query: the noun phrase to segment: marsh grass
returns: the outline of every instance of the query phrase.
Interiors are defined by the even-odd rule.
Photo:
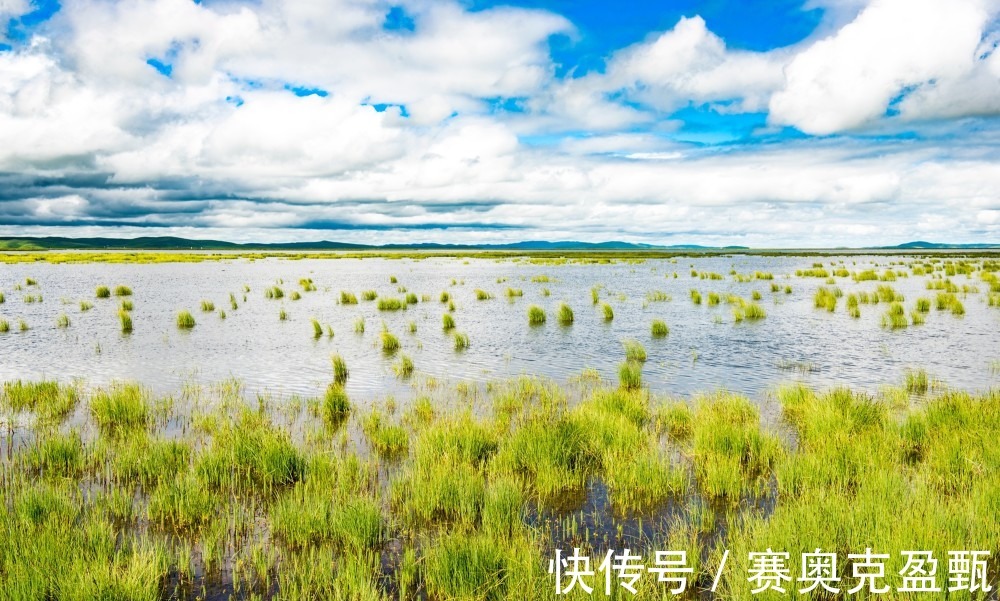
[[[560,303],[558,310],[558,319],[561,325],[568,325],[572,324],[574,320],[574,316],[573,312],[571,308],[568,304],[564,303]]]
[[[279,286],[275,285],[269,287],[265,289],[265,298],[275,300],[284,298],[284,291]]]
[[[398,362],[393,365],[393,370],[398,378],[409,378],[412,374],[414,370],[414,365],[412,360],[407,354],[402,354],[399,359]]]
[[[323,401],[322,408],[322,413],[325,423],[336,429],[340,425],[346,420],[351,411],[351,405],[343,385],[346,380],[346,375],[343,381],[336,381],[327,387]]]
[[[748,303],[743,310],[743,315],[746,320],[760,320],[766,318],[766,311],[761,306],[756,303]]]
[[[614,319],[614,311],[612,307],[609,303],[602,303],[602,308],[603,316],[605,321],[610,321]]]
[[[837,301],[837,297],[831,289],[820,286],[814,296],[814,307],[827,310],[829,312],[834,312],[836,309]]]
[[[285,309],[285,308],[282,307],[279,311],[278,317],[279,321],[285,321],[288,319],[288,315]]]
[[[886,312],[883,314],[881,322],[882,327],[892,330],[901,329],[908,327],[909,323],[906,316],[905,309],[900,302],[892,302]]]
[[[480,289],[475,289],[475,295],[476,299],[481,301],[484,300],[489,300],[493,298],[492,294],[484,290]]]
[[[377,306],[380,311],[390,311],[405,310],[407,306],[406,302],[397,298],[391,297],[382,297],[378,299]]]
[[[206,312],[215,312],[215,306],[212,301],[203,299],[200,304],[201,311]]]
[[[364,334],[365,330],[365,321],[363,317],[358,317],[354,323],[354,332],[358,334]]]
[[[101,285],[96,288],[95,295],[98,298],[108,298],[112,295],[109,287]]]
[[[375,290],[366,290],[362,292],[362,299],[366,301],[372,301],[376,299],[378,295]]]
[[[122,307],[118,312],[120,331],[124,334],[132,333],[133,329],[133,322],[131,314]]]
[[[0,304],[3,304],[5,301],[5,297],[2,291],[0,291]]]
[[[130,296],[134,293],[130,287],[123,285],[119,285],[115,287],[114,292],[115,296],[121,297],[126,296]]]
[[[362,429],[371,447],[381,456],[386,458],[395,459],[407,453],[409,446],[409,436],[406,430],[400,425],[388,423],[386,416],[377,409],[374,409],[363,422]]]
[[[444,313],[442,316],[442,330],[449,331],[455,328],[455,321],[453,316],[449,313]]]
[[[196,322],[192,314],[188,310],[183,310],[178,313],[176,320],[177,327],[180,329],[190,329],[195,328]]]
[[[720,304],[721,299],[719,294],[714,292],[709,292],[707,299],[707,305],[712,306],[716,306]],[[700,300],[694,303],[696,304],[700,304]]]
[[[119,435],[144,429],[149,425],[151,418],[151,403],[148,391],[137,384],[118,384],[95,392],[89,402],[89,409],[92,417],[102,433]]]
[[[905,373],[905,387],[907,391],[913,394],[924,394],[928,391],[930,384],[930,378],[926,370],[920,369],[908,369]]]
[[[647,359],[647,354],[645,349],[639,341],[634,339],[627,339],[623,341],[623,345],[625,352],[626,360],[637,362],[645,362]]]
[[[540,325],[546,323],[546,314],[543,308],[537,305],[531,305],[528,310],[528,320],[530,325]]]
[[[506,290],[506,295],[509,299],[513,299],[517,297],[523,297],[523,290],[509,287]]]
[[[120,305],[120,309],[126,311],[131,311],[134,309],[134,305],[131,300],[123,299]]]
[[[71,324],[70,319],[64,312],[58,316],[56,320],[56,324],[57,328],[64,329],[70,327]]]
[[[420,302],[418,297],[414,292],[410,292],[406,294],[405,303],[414,305]]]
[[[651,324],[651,333],[652,337],[657,338],[661,338],[665,337],[669,335],[669,328],[666,323],[662,320],[653,320]]]
[[[340,385],[344,385],[349,377],[349,371],[345,360],[339,353],[334,353],[331,357],[331,363],[334,375],[334,382]]]
[[[311,318],[310,321],[313,331],[313,339],[319,339],[323,334],[323,329],[321,323],[315,318]]]
[[[30,327],[27,321],[22,318],[21,318],[19,319],[18,320],[18,329],[20,332],[24,332],[29,331]]]
[[[342,290],[340,293],[340,303],[344,305],[351,305],[359,303],[356,295],[348,291]]]
[[[454,349],[459,352],[468,348],[470,343],[468,335],[465,333],[459,332],[455,332],[453,337],[454,339]]]
[[[0,406],[15,412],[30,411],[35,413],[47,421],[55,421],[60,422],[72,412],[79,402],[79,393],[77,388],[60,384],[54,381],[17,381],[4,382],[0,396]]]
[[[296,301],[301,299],[301,294],[297,291],[293,290],[290,294],[289,297],[291,301]]]
[[[641,388],[642,384],[642,364],[638,361],[626,360],[620,364],[618,373],[619,377],[619,384],[622,389],[627,390],[637,390]]]
[[[382,351],[386,353],[395,353],[401,346],[398,338],[387,329],[384,327],[380,334],[380,342]]]
[[[10,326],[9,322],[5,319],[0,318],[0,333],[8,333],[10,330]]]
[[[700,305],[702,302],[702,295],[698,290],[692,289],[690,291],[690,295],[692,302],[696,305]]]

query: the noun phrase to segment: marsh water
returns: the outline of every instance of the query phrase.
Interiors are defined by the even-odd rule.
[[[399,357],[383,353],[378,341],[383,325],[400,338],[401,351],[412,358],[417,374],[443,381],[486,381],[529,373],[563,381],[590,367],[608,379],[616,379],[625,339],[640,340],[648,352],[642,380],[655,393],[684,396],[721,389],[758,397],[780,382],[799,381],[821,388],[836,385],[872,390],[901,380],[907,368],[923,368],[947,386],[977,391],[1000,384],[1000,309],[987,306],[988,286],[975,275],[950,278],[980,290],[961,295],[966,314],[930,310],[925,324],[894,330],[879,325],[887,305],[862,305],[860,319],[847,316],[842,299],[835,312],[814,308],[813,294],[826,280],[794,275],[818,262],[851,270],[904,268],[915,256],[848,256],[834,257],[728,255],[602,263],[448,258],[238,259],[195,263],[119,264],[10,264],[0,266],[1,318],[10,321],[10,333],[0,334],[0,380],[46,378],[100,385],[116,380],[139,381],[161,394],[171,394],[186,385],[239,379],[250,394],[318,396],[331,380],[331,353],[342,354],[351,371],[347,392],[355,399],[410,396],[412,385],[396,377],[391,365]],[[690,290],[745,296],[760,292],[767,319],[735,322],[729,305],[693,304]],[[132,290],[134,332],[121,334],[117,314],[120,298],[95,299],[96,286],[128,285]],[[427,300],[398,311],[379,311],[376,302],[361,300],[363,289],[402,299],[401,287]],[[459,352],[440,324],[448,305],[439,301],[442,290],[452,294],[457,330],[469,335],[470,347]],[[926,277],[910,276],[889,283],[906,298],[907,313],[918,297],[934,298]],[[835,284],[845,293],[874,290],[881,282],[838,277]],[[770,280],[737,281],[731,273],[748,274],[769,271],[782,290],[772,293]],[[529,326],[526,312],[532,303],[545,308],[549,318],[543,326]],[[608,322],[590,297],[593,286],[600,286],[600,300],[613,306],[614,318]],[[571,305],[576,317],[571,325],[561,325],[555,316],[560,301]],[[177,312],[189,309],[198,323],[191,331],[177,329]],[[650,337],[651,320],[662,319],[671,329],[665,338]],[[313,337],[312,317],[333,329],[334,336]],[[265,298],[265,289],[278,284],[286,294],[281,300]],[[341,289],[358,295],[358,304],[339,304]],[[722,280],[693,278],[690,271],[722,273]],[[200,312],[202,299],[214,302],[215,312]],[[317,289],[306,293],[298,283],[310,278]],[[495,298],[477,301],[475,289],[489,291]],[[61,313],[70,317],[70,327],[56,327]],[[523,296],[507,298],[507,287],[523,290]],[[365,319],[366,332],[355,333],[357,318]],[[81,299],[93,303],[92,310],[80,311]],[[229,294],[234,294],[239,308],[230,308]],[[655,300],[654,292],[664,292],[667,300]],[[41,302],[26,302],[27,297],[41,295]],[[30,329],[18,332],[22,318]],[[297,289],[302,299],[290,300]]]

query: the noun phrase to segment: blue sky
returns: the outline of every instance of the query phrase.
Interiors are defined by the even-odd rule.
[[[421,0],[386,2],[374,0],[86,0],[0,0],[0,110],[0,235],[121,236],[168,235],[235,240],[339,240],[361,242],[499,242],[529,239],[627,240],[655,244],[743,244],[762,247],[882,245],[920,239],[954,242],[1000,241],[1000,56],[997,0],[860,0],[656,2]]]

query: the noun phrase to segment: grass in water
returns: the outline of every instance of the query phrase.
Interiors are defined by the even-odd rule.
[[[530,325],[540,325],[546,323],[546,314],[543,308],[537,305],[531,305],[528,310],[528,320]]]
[[[336,382],[328,386],[323,400],[322,413],[324,421],[330,426],[335,428],[344,422],[351,412],[351,405],[342,382]]]
[[[288,317],[288,315],[285,309],[282,307],[279,311],[279,321],[286,321]]]
[[[0,333],[8,333],[10,329],[10,325],[8,321],[5,319],[0,319]]]
[[[909,325],[903,305],[899,302],[892,302],[886,312],[883,314],[881,322],[882,327],[893,330],[905,328]]]
[[[372,301],[376,299],[378,295],[375,290],[366,290],[362,292],[362,299],[366,301]]]
[[[115,287],[114,292],[115,296],[121,297],[126,296],[130,296],[134,293],[130,287],[123,285],[119,285]]]
[[[651,326],[651,333],[654,338],[659,338],[666,337],[669,333],[669,328],[666,323],[662,320],[653,320]]]
[[[460,332],[455,332],[454,337],[454,347],[456,351],[464,350],[468,348],[470,343],[468,335],[464,333]]]
[[[607,303],[602,303],[602,308],[603,316],[605,321],[610,321],[614,319],[614,311],[611,305]]]
[[[560,303],[558,310],[558,319],[561,325],[568,325],[573,323],[574,319],[574,315],[572,310],[567,303]]]
[[[355,320],[354,325],[354,332],[358,334],[363,334],[365,331],[365,321],[363,317],[360,317]]]
[[[511,299],[518,297],[523,297],[523,290],[509,287],[506,290],[506,296]]]
[[[351,293],[352,292],[342,290],[340,293],[340,303],[344,305],[349,305],[357,304],[358,300],[355,294]]]
[[[101,285],[96,288],[95,294],[97,298],[108,298],[112,295],[108,286]]]
[[[380,311],[393,311],[406,309],[406,302],[397,298],[389,297],[383,297],[378,299],[378,303],[377,306]]]
[[[57,328],[63,329],[67,328],[71,325],[70,318],[64,312],[58,316],[56,320],[56,324]]]
[[[148,391],[135,384],[122,384],[99,390],[94,394],[89,403],[90,413],[103,434],[120,434],[144,429],[151,421],[151,405]]]
[[[124,334],[130,334],[133,330],[133,321],[130,313],[123,308],[118,310],[118,316],[120,324],[120,331]]]
[[[493,298],[493,295],[486,291],[481,289],[475,289],[475,295],[477,300],[489,300]]]
[[[623,340],[623,344],[625,351],[625,356],[628,361],[641,362],[645,362],[647,359],[647,354],[645,349],[639,341],[632,339]]]
[[[403,378],[407,378],[412,375],[414,368],[412,360],[408,355],[402,354],[399,359],[398,362],[393,365],[393,369],[397,377]]]
[[[331,362],[334,375],[334,382],[337,384],[344,385],[349,377],[349,371],[345,359],[339,354],[334,353],[331,357]]]
[[[195,327],[196,323],[192,314],[188,310],[183,310],[178,313],[176,321],[177,327],[180,329],[191,329]]]
[[[620,364],[619,369],[619,383],[621,388],[625,390],[638,390],[642,385],[642,366],[640,362],[627,360]]]
[[[323,329],[321,324],[315,317],[310,320],[313,330],[313,339],[319,339],[323,334]]]
[[[395,353],[400,347],[400,343],[398,338],[387,329],[383,329],[380,335],[381,347],[384,353]]]
[[[453,317],[450,313],[444,313],[442,316],[442,327],[444,331],[449,331],[455,328],[455,321]]]
[[[203,312],[215,312],[215,306],[213,302],[208,300],[203,299],[200,303],[200,307]]]
[[[928,391],[930,383],[930,379],[926,370],[920,369],[915,370],[907,370],[905,374],[905,386],[907,391],[914,394],[924,394]]]

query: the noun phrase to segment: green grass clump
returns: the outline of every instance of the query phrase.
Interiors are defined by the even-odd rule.
[[[286,321],[288,317],[286,310],[282,307],[279,311],[279,321]]]
[[[455,332],[454,337],[454,350],[459,351],[464,350],[468,348],[470,343],[468,335],[465,333],[459,332]]]
[[[145,429],[151,420],[151,404],[148,391],[137,384],[121,384],[98,390],[92,397],[89,404],[90,412],[92,417],[102,432],[106,434],[119,434]]]
[[[120,309],[126,311],[130,311],[134,310],[134,305],[132,301],[126,299],[121,301]]]
[[[272,299],[280,299],[284,297],[284,292],[279,286],[275,285],[265,289],[265,298]]]
[[[178,329],[190,329],[195,327],[196,323],[192,314],[188,310],[183,310],[178,313],[176,321]]]
[[[453,317],[450,313],[444,313],[442,316],[442,324],[443,330],[447,331],[451,330],[455,328],[455,321]]]
[[[439,298],[441,303],[446,303],[450,301],[451,297],[448,291],[442,291]]]
[[[222,423],[214,433],[210,447],[201,453],[194,467],[200,479],[212,489],[264,494],[280,486],[288,485],[301,480],[305,467],[305,459],[292,443],[288,433],[275,427],[266,416],[260,412],[244,409],[235,420]]]
[[[56,324],[57,328],[63,329],[67,328],[71,325],[70,318],[64,312],[58,316],[56,320]]]
[[[134,293],[130,287],[123,285],[119,285],[115,287],[114,292],[115,296],[121,297],[126,296],[130,296]]]
[[[9,322],[5,319],[0,319],[0,333],[8,333],[10,330],[10,326]]]
[[[898,293],[895,289],[888,285],[879,285],[875,292],[881,302],[901,302],[905,300],[902,294]]]
[[[411,292],[406,294],[405,300],[406,304],[416,304],[420,301],[418,297],[415,293]]]
[[[215,312],[215,306],[212,301],[203,299],[200,303],[200,307],[203,312]]]
[[[930,379],[926,370],[920,369],[915,370],[907,370],[905,374],[905,386],[907,391],[914,394],[924,394],[928,391],[930,383]]]
[[[699,305],[702,303],[702,296],[699,291],[695,289],[691,289],[690,294],[691,299],[694,304]]]
[[[766,311],[761,306],[756,303],[748,303],[743,309],[743,315],[746,320],[758,320],[766,318]]]
[[[928,313],[931,308],[931,300],[927,298],[921,297],[916,300],[915,310],[920,313]]]
[[[477,300],[489,300],[493,298],[493,295],[486,291],[481,289],[475,289],[475,295]]]
[[[540,325],[546,323],[546,314],[543,308],[537,305],[531,305],[528,310],[528,320],[530,325]]]
[[[289,297],[291,301],[296,301],[301,299],[301,294],[297,291],[293,290],[290,294],[290,296]]]
[[[889,329],[900,329],[905,328],[909,325],[903,305],[898,302],[892,302],[886,312],[883,316],[881,321],[882,327]]]
[[[381,347],[384,353],[393,353],[400,349],[400,343],[397,337],[386,329],[383,329],[380,335]]]
[[[397,298],[389,297],[383,297],[378,299],[378,309],[381,311],[393,311],[406,309],[407,306],[406,302]]]
[[[345,384],[349,376],[349,371],[345,359],[339,354],[334,353],[331,358],[331,361],[334,374],[334,382],[341,385]]]
[[[393,369],[397,377],[403,378],[407,378],[411,376],[414,370],[414,365],[411,358],[407,355],[403,353],[400,357],[397,363],[393,365]]]
[[[68,416],[77,406],[79,399],[79,394],[76,388],[61,385],[54,381],[43,381],[33,382],[17,380],[4,382],[0,396],[0,406],[15,412],[30,411],[35,413],[45,421],[53,421],[60,422]]]
[[[651,335],[655,338],[659,338],[666,337],[669,333],[669,328],[666,323],[662,320],[653,320],[651,326]]]
[[[340,425],[349,415],[351,411],[351,405],[347,394],[342,383],[336,382],[327,387],[322,406],[322,414],[326,423],[335,427]]]
[[[558,319],[561,325],[568,325],[573,323],[574,319],[574,315],[572,310],[567,303],[560,303],[558,310]]]
[[[409,446],[409,436],[405,428],[396,424],[387,423],[387,418],[376,409],[371,412],[362,425],[362,429],[370,445],[381,457],[390,458],[397,458],[407,453]]]
[[[518,297],[523,297],[523,290],[509,287],[506,290],[506,296],[511,299]]]
[[[647,358],[647,354],[645,349],[639,341],[632,339],[627,339],[622,342],[625,350],[626,360],[633,361],[644,362]]]
[[[29,331],[30,327],[26,320],[22,318],[18,320],[18,328],[20,332],[24,332]]]
[[[118,316],[120,324],[120,331],[125,334],[131,333],[133,330],[133,321],[130,313],[123,308],[118,310]]]
[[[372,301],[376,299],[378,295],[375,290],[366,290],[362,292],[362,299],[366,301]]]
[[[837,297],[830,289],[820,286],[814,296],[814,307],[827,310],[829,312],[834,312],[837,304]]]
[[[362,334],[365,332],[365,321],[363,317],[360,317],[355,320],[354,325],[354,329],[355,333]]]
[[[315,317],[310,320],[313,330],[313,338],[316,339],[320,338],[323,334],[323,329],[321,324]]]
[[[197,530],[207,525],[215,515],[217,508],[217,501],[195,476],[188,474],[178,474],[173,478],[158,485],[150,497],[147,509],[147,514],[151,522],[163,526],[168,526],[179,531],[190,531]]]
[[[112,295],[109,287],[102,285],[96,288],[96,294],[95,292],[97,298],[108,298]]]
[[[352,304],[357,304],[358,302],[356,295],[348,291],[342,290],[340,293],[340,303],[345,305]]]
[[[707,299],[707,304],[710,306],[716,306],[720,304],[721,299],[719,294],[714,292],[709,292]],[[700,304],[700,299],[699,301],[694,304]]]
[[[631,360],[626,360],[619,365],[619,383],[621,388],[625,390],[636,390],[642,387],[642,366],[639,361]]]
[[[614,319],[614,311],[611,305],[607,303],[602,303],[602,310],[605,321],[610,321]]]

